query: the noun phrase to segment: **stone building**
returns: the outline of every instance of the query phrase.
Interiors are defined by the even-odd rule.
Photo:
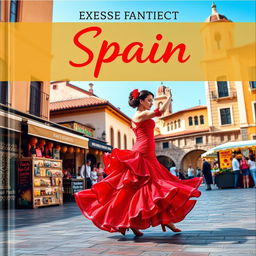
[[[212,47],[206,47],[205,58],[203,64],[209,72],[215,72],[216,81],[205,81],[206,106],[198,106],[172,113],[172,106],[169,106],[168,110],[157,122],[157,132],[155,137],[157,154],[159,161],[167,167],[174,165],[186,171],[190,164],[194,169],[201,166],[201,162],[200,155],[209,149],[220,144],[231,141],[246,140],[256,139],[256,128],[255,124],[256,116],[256,85],[255,81],[228,81],[228,76],[225,66],[213,71],[212,65],[218,66],[219,61],[235,68],[231,72],[255,72],[255,64],[250,57],[240,53],[243,51],[249,52],[253,45],[246,45],[242,47],[235,48],[233,44],[233,29],[232,22],[226,17],[218,12],[214,3],[212,5],[212,13],[206,20],[206,22],[227,22],[231,25],[220,31],[216,31],[206,26],[201,32],[205,42],[207,45],[207,40],[213,41]],[[158,90],[155,104],[157,106],[172,92],[162,84]],[[230,49],[228,55],[225,49]],[[226,58],[224,62],[222,58]]]
[[[114,148],[125,149],[131,149],[135,141],[135,137],[131,127],[131,119],[109,102],[96,96],[93,91],[93,84],[89,83],[89,90],[85,90],[78,87],[67,82],[52,82],[50,94],[51,95],[50,114],[51,121],[58,123],[74,122],[94,128],[94,137],[106,142]],[[90,150],[89,155],[94,153]]]

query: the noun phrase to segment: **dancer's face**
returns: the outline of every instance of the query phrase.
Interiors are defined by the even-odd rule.
[[[140,104],[143,108],[145,110],[150,110],[151,106],[152,108],[153,102],[153,97],[152,95],[148,95],[144,100],[140,100]]]

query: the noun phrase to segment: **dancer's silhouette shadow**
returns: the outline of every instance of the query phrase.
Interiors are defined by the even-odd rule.
[[[112,236],[111,239],[117,239],[120,241],[133,241],[138,243],[143,242],[152,242],[160,244],[169,244],[192,245],[208,245],[224,241],[228,243],[235,244],[243,244],[248,240],[247,237],[255,237],[256,233],[256,230],[251,230],[240,228],[220,228],[214,230],[204,231],[206,230],[199,231],[201,230],[186,231],[179,233],[172,233],[171,231],[163,233],[157,232],[151,231],[153,232],[144,232],[144,236],[138,237],[134,237],[133,233],[129,232],[124,236]]]

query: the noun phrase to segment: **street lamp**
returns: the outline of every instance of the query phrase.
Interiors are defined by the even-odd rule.
[[[105,142],[106,137],[106,134],[104,130],[102,133],[101,139],[102,137],[102,141],[103,139]]]

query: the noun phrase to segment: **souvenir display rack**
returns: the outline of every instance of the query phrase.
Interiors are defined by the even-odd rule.
[[[22,184],[17,184],[20,185],[20,193],[19,197],[23,196],[22,200],[18,199],[18,204],[22,201],[24,205],[24,200],[30,201],[26,205],[34,208],[52,205],[63,205],[63,187],[62,160],[34,157],[28,157],[24,158],[21,158],[18,165],[18,183],[21,183],[27,180],[27,184],[31,181],[31,186],[27,187],[25,191],[22,191]],[[25,166],[27,166],[27,169],[25,173]],[[27,194],[26,198],[23,194]],[[27,174],[29,177],[25,177]]]

